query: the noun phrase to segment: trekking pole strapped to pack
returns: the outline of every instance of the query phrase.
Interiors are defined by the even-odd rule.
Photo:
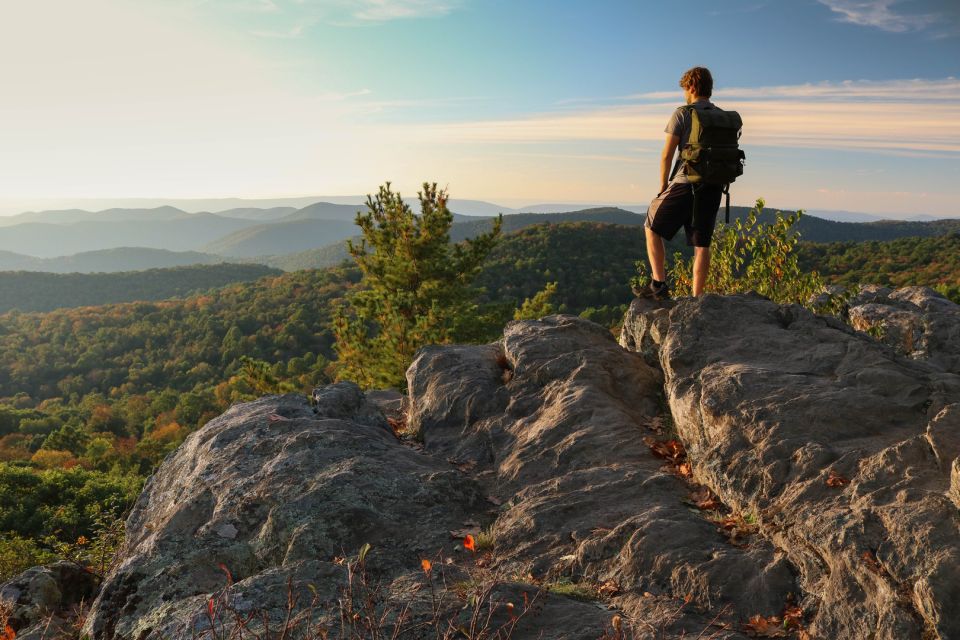
[[[691,131],[687,142],[681,151],[680,156],[685,166],[685,174],[689,183],[693,185],[706,184],[721,186],[726,197],[726,223],[729,224],[730,202],[729,185],[743,173],[745,154],[739,147],[739,139],[742,128],[742,119],[736,111],[725,111],[715,107],[698,109],[691,105],[685,105],[691,117]]]

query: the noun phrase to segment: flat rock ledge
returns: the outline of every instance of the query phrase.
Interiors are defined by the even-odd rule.
[[[710,488],[735,511],[755,517],[760,535],[782,553],[796,572],[805,611],[813,611],[808,631],[816,638],[943,639],[960,637],[960,380],[950,358],[941,358],[930,339],[909,355],[830,318],[815,315],[798,306],[782,306],[755,296],[708,296],[698,299],[684,299],[652,311],[646,303],[636,301],[625,319],[621,345],[656,352],[665,378],[666,394],[679,437],[687,448],[694,479]],[[879,292],[890,306],[909,303],[922,322],[946,333],[958,331],[955,305],[922,291]],[[850,317],[855,318],[863,306],[853,306]]]

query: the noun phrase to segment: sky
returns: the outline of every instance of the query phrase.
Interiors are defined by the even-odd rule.
[[[547,202],[646,203],[657,193],[659,152],[667,119],[683,99],[677,80],[689,66],[708,65],[715,77],[714,103],[741,112],[747,171],[732,187],[734,204],[748,204],[760,196],[776,207],[960,217],[960,2],[953,0],[735,0],[667,3],[632,0],[81,0],[0,0],[0,204],[35,205],[51,199],[268,197],[367,194],[387,180],[410,196],[424,180],[447,186],[452,197],[488,200],[510,206]]]

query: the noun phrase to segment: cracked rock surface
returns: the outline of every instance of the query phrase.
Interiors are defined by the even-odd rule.
[[[340,638],[337,607],[344,583],[343,557],[370,543],[369,567],[387,609],[407,606],[412,621],[429,619],[432,597],[424,588],[423,558],[449,558],[444,615],[463,622],[470,605],[457,596],[477,563],[500,580],[492,598],[518,604],[537,593],[537,606],[519,622],[511,637],[595,640],[610,631],[615,613],[635,638],[748,638],[751,617],[774,618],[793,608],[810,638],[960,639],[960,377],[929,340],[927,355],[913,358],[836,320],[752,296],[709,296],[663,303],[633,302],[618,342],[606,327],[564,315],[510,323],[496,344],[426,347],[407,371],[408,396],[390,392],[364,394],[350,382],[322,387],[312,397],[274,396],[235,406],[189,437],[148,482],[128,521],[128,535],[119,565],[108,575],[86,622],[91,639],[145,639],[205,631],[203,613],[211,596],[224,593],[227,567],[232,576],[231,605],[242,611],[264,610],[282,620],[289,589],[318,602],[318,620]],[[908,299],[922,314],[953,313],[912,294],[881,293],[888,300]],[[467,529],[485,543],[474,556],[460,545]],[[431,628],[402,637],[436,637]]]
[[[672,415],[690,458],[694,478],[711,488],[733,510],[756,514],[760,535],[783,554],[797,571],[806,610],[815,611],[809,631],[816,638],[960,638],[960,481],[960,378],[933,358],[910,360],[869,336],[795,306],[781,306],[754,296],[707,296],[675,303],[657,345]]]

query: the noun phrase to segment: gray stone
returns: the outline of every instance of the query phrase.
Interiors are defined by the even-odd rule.
[[[504,571],[546,580],[568,579],[590,585],[614,582],[621,592],[613,601],[629,616],[668,633],[665,637],[697,636],[711,618],[726,607],[736,616],[779,614],[789,593],[798,589],[784,556],[763,540],[742,549],[729,544],[713,524],[685,504],[690,488],[653,456],[642,438],[654,434],[644,427],[661,415],[661,375],[641,358],[619,347],[608,329],[572,316],[551,316],[538,321],[513,322],[506,327],[502,344],[482,347],[433,347],[423,350],[408,372],[408,385],[411,390],[411,426],[421,431],[428,453],[472,463],[493,497],[505,504],[491,528],[497,544],[496,560]],[[667,623],[664,611],[688,595],[696,604]]]
[[[869,337],[796,306],[780,306],[755,296],[710,296],[682,300],[672,309],[660,356],[671,412],[692,461],[694,477],[714,490],[733,510],[757,515],[761,535],[783,553],[798,573],[805,611],[816,611],[810,628],[814,638],[960,638],[960,517],[956,502],[958,434],[957,413],[960,396],[960,378],[928,362],[904,359]]]
[[[674,300],[657,301],[644,298],[636,298],[632,302],[624,318],[619,340],[620,345],[625,349],[641,354],[649,364],[659,368],[659,348],[669,324],[669,313],[675,304]]]
[[[885,288],[865,287],[849,309],[850,323],[857,329],[869,333],[908,357],[923,360],[954,373],[960,373],[960,306],[930,288],[924,287],[907,287],[893,291]]]
[[[8,622],[14,630],[18,632],[18,637],[23,637],[30,626],[45,622],[49,618],[84,600],[88,600],[96,593],[100,578],[83,567],[74,563],[62,561],[56,563],[31,568],[10,580],[0,585],[0,604],[8,608],[9,614]]]
[[[368,563],[370,570],[385,581],[420,572],[420,559],[442,552],[450,554],[455,543],[448,533],[489,506],[473,481],[444,461],[435,459],[400,443],[384,426],[385,420],[352,384],[323,387],[314,394],[316,410],[300,395],[274,396],[235,406],[190,436],[149,481],[127,521],[127,537],[118,567],[108,576],[88,616],[85,629],[95,639],[175,637],[191,624],[203,626],[208,598],[222,592],[232,574],[231,601],[239,610],[265,610],[282,619],[290,585],[300,601],[309,602],[316,592],[325,605],[324,615],[331,616],[346,572],[336,558],[355,553],[365,542],[373,546]]]

